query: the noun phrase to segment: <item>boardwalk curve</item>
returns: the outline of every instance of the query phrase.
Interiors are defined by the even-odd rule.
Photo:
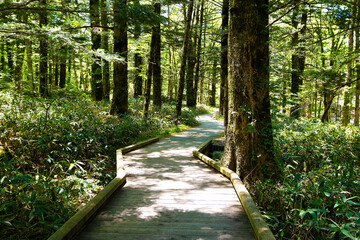
[[[158,142],[124,155],[127,183],[124,188],[115,192],[106,205],[102,207],[95,217],[77,237],[77,239],[220,239],[254,239],[252,229],[247,217],[229,180],[204,164],[192,157],[192,151],[203,142],[218,135],[223,128],[220,122],[214,120],[208,115],[203,115],[198,118],[202,125],[188,131],[169,138],[163,139]]]

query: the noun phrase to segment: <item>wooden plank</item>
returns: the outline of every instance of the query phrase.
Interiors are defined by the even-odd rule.
[[[141,149],[133,151],[123,156],[125,169],[127,176],[127,186],[120,191],[113,194],[112,198],[98,213],[94,219],[78,237],[78,239],[244,239],[248,240],[255,239],[249,222],[230,181],[212,169],[207,167],[204,163],[194,160],[191,154],[197,145],[217,135],[222,129],[222,125],[214,122],[207,118],[203,125],[182,134],[165,139]]]

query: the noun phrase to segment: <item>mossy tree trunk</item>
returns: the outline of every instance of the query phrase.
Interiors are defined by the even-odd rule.
[[[279,176],[279,169],[274,159],[273,148],[273,139],[270,112],[269,83],[269,43],[268,22],[268,0],[230,0],[229,43],[229,120],[226,138],[226,145],[221,164],[233,170],[245,181],[262,180]]]

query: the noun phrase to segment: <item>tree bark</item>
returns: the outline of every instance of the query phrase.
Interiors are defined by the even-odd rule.
[[[226,138],[226,145],[221,164],[235,171],[245,182],[279,177],[279,169],[277,164],[274,159],[273,150],[273,139],[270,112],[269,81],[269,43],[268,22],[268,0],[230,0],[229,40],[229,120]]]
[[[40,39],[40,44],[39,48],[40,58],[39,68],[40,72],[39,73],[40,77],[39,92],[42,97],[46,97],[48,94],[48,85],[47,87],[48,81],[48,42],[47,38],[45,34],[41,34]],[[47,12],[48,11],[44,10],[39,13],[40,24],[40,28],[44,27],[46,26],[48,22],[47,16]],[[46,8],[47,5],[46,0],[40,0],[40,3],[43,8]]]
[[[204,13],[204,0],[201,1],[200,17],[200,21],[199,28],[200,28],[199,35],[197,43],[197,52],[196,61],[195,78],[194,95],[195,105],[196,107],[198,87],[200,78],[200,68],[201,62],[202,44],[202,35],[203,31]]]
[[[66,53],[67,51],[65,46],[62,46],[61,49],[61,55],[60,60],[61,58],[60,65],[60,72],[59,87],[61,88],[65,88],[66,82]]]
[[[228,29],[229,7],[229,0],[223,0],[222,9],[222,22],[221,29],[222,27],[221,48],[221,70],[220,79],[221,83],[220,84],[220,94],[219,109],[219,113],[225,117],[226,113],[227,115],[227,110],[225,106],[227,101],[226,97],[227,93],[227,89],[226,84],[227,86],[228,70]],[[226,122],[227,122],[224,118],[224,124],[226,128]]]
[[[138,48],[135,53],[134,60],[135,73],[134,90],[134,98],[136,98],[142,95],[143,82],[143,78],[141,75],[142,69],[141,71],[141,66],[143,63],[143,59],[140,53],[138,52],[140,51],[139,48]],[[136,22],[135,24],[134,35],[135,41],[139,41],[138,40],[141,34],[141,28],[140,24]],[[139,1],[137,0],[136,3],[139,4]]]
[[[127,14],[126,10],[127,0],[114,0],[114,53],[119,55],[123,60],[114,62],[114,71],[113,75],[114,87],[113,96],[110,113],[113,115],[117,114],[118,115],[126,114],[128,110],[128,76],[127,55],[128,49],[127,26]]]
[[[34,81],[33,69],[32,54],[32,44],[30,40],[28,39],[25,40],[26,50],[26,59],[28,70],[28,79],[30,83],[30,88],[32,92],[35,90]]]
[[[215,107],[216,103],[216,77],[217,69],[216,71],[217,65],[217,59],[215,58],[213,63],[212,74],[211,87],[211,91],[209,88],[209,105],[213,107]]]
[[[293,105],[290,111],[290,116],[294,118],[300,118],[300,98],[299,100],[300,85],[302,85],[302,75],[304,70],[305,64],[305,53],[303,47],[301,47],[301,43],[306,30],[307,14],[308,13],[304,12],[301,17],[301,24],[302,28],[300,32],[301,37],[299,39],[299,32],[298,27],[299,23],[298,19],[299,11],[299,0],[294,0],[294,7],[292,19],[292,25],[294,33],[292,35],[292,46],[295,50],[292,56],[292,62],[291,85],[291,89]]]
[[[153,103],[155,107],[161,108],[162,102],[162,87],[161,66],[161,35],[160,22],[159,22],[153,27],[154,53],[153,51],[154,56],[154,60],[152,72],[153,76]],[[160,16],[161,10],[161,4],[159,3],[155,3],[154,6],[154,13]]]
[[[92,30],[91,29],[91,34],[92,50],[95,51],[101,48],[101,37],[99,28],[100,24],[100,7],[99,0],[90,0],[90,18]],[[96,56],[93,56],[94,58],[91,69],[92,74],[91,75],[91,95],[94,100],[99,101],[103,100],[103,90],[102,75],[102,71],[100,63],[100,58]]]
[[[108,13],[107,0],[101,0],[101,12],[100,16],[101,20],[101,24],[103,28],[102,32],[103,31],[101,43],[102,47],[100,48],[104,49],[104,52],[107,53],[109,52],[109,33],[107,29],[108,25],[108,19],[107,15]],[[110,99],[110,65],[109,61],[105,60],[102,60],[103,62],[102,76],[103,84],[103,100],[109,101]]]
[[[351,85],[350,85],[344,88],[344,104],[343,109],[342,124],[343,126],[347,126],[350,121],[351,118],[350,107],[349,105],[351,100],[350,97],[351,96],[350,89]],[[355,21],[355,17],[354,17],[356,9],[356,8],[355,4],[352,8],[350,19],[349,33],[348,42],[348,56],[350,57],[353,52],[354,44],[354,29],[353,29]],[[347,81],[348,83],[352,81],[353,77],[353,72],[352,70],[353,66],[352,61],[349,61],[347,65]]]
[[[176,117],[179,118],[181,114],[182,106],[183,94],[185,82],[185,77],[186,61],[187,59],[190,35],[191,20],[192,16],[194,0],[190,0],[188,3],[188,8],[185,26],[184,40],[183,45],[183,53],[182,57],[180,70],[179,75],[179,80],[178,95],[176,109]]]

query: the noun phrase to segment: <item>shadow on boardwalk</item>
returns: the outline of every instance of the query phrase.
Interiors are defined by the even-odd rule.
[[[99,211],[97,215],[78,237],[78,239],[254,239],[251,226],[231,184],[226,178],[192,157],[192,151],[204,141],[219,134],[222,129],[221,123],[211,119],[207,114],[199,118],[202,125],[188,131],[153,144],[125,155],[125,167],[127,174],[127,183],[124,188],[116,192],[105,206]]]

